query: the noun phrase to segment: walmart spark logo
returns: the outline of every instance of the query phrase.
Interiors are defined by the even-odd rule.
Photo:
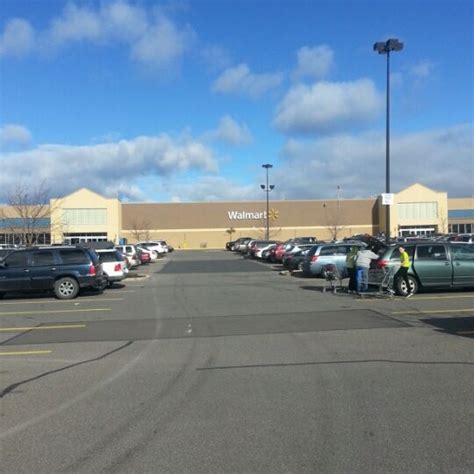
[[[269,212],[269,219],[272,221],[274,221],[278,219],[279,217],[279,211],[275,209],[271,208]]]

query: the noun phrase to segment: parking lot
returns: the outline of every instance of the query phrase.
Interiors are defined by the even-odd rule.
[[[59,301],[48,295],[8,295],[0,302],[2,379],[2,441],[5,472],[99,471],[130,472],[236,472],[314,472],[318,467],[326,472],[429,471],[434,464],[443,472],[474,470],[472,416],[472,401],[474,354],[474,292],[468,291],[418,293],[412,299],[370,296],[359,298],[344,291],[322,292],[325,280],[280,273],[280,266],[247,259],[224,251],[180,251],[139,269],[138,274],[99,294],[85,293],[73,300]],[[373,468],[373,450],[384,453],[377,469]],[[398,444],[396,452],[388,448],[391,443]]]

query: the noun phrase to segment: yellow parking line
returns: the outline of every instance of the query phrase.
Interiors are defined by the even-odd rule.
[[[98,298],[82,299],[78,300],[52,300],[48,301],[44,300],[26,301],[21,300],[12,302],[6,301],[0,303],[0,307],[6,305],[12,305],[37,304],[64,303],[73,303],[76,305],[83,303],[95,302],[95,303],[99,302],[120,301],[124,300],[124,298],[96,299]]]
[[[29,331],[39,330],[62,329],[71,329],[84,328],[87,326],[84,324],[79,324],[77,325],[57,325],[26,327],[18,327],[4,328],[0,328],[0,332],[8,332]]]
[[[60,314],[68,313],[89,312],[111,311],[111,308],[96,308],[94,309],[85,309],[63,310],[38,311],[6,312],[0,312],[0,316],[28,315],[49,314],[59,313]]]
[[[6,356],[25,355],[39,355],[48,354],[52,352],[51,350],[43,350],[41,351],[27,351],[7,352],[0,352],[0,356]]]
[[[460,309],[438,310],[420,310],[414,309],[410,311],[395,311],[390,313],[393,314],[397,314],[401,315],[406,314],[416,314],[420,313],[423,314],[444,313],[451,313],[468,312],[472,312],[474,315],[474,308],[469,308],[467,309]]]

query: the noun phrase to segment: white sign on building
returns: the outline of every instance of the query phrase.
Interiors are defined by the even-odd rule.
[[[237,211],[227,211],[229,220],[259,220],[266,219],[266,211],[260,212]]]
[[[382,205],[393,205],[394,201],[394,193],[383,193],[381,194],[382,198]]]

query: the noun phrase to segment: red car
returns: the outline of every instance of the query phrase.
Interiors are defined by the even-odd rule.
[[[284,254],[286,250],[286,243],[278,243],[274,250],[273,261],[276,262],[282,262]]]
[[[151,258],[149,253],[142,252],[138,252],[138,255],[139,259],[142,264],[149,263],[151,262]]]

